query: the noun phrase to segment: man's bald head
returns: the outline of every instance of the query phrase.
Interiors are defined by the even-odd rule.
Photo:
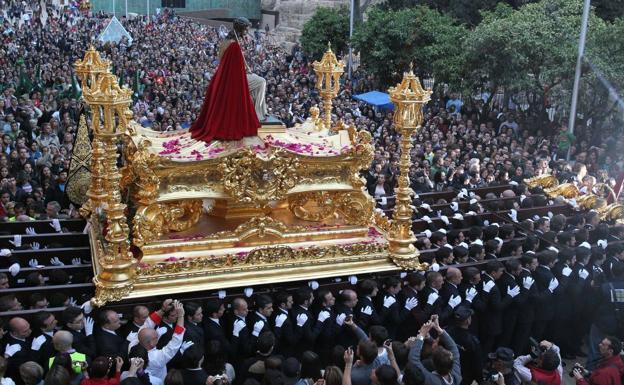
[[[446,280],[451,283],[457,285],[461,282],[462,278],[462,274],[460,270],[458,268],[450,267],[447,270],[446,276]]]
[[[19,317],[13,317],[9,322],[9,329],[12,335],[18,338],[24,339],[29,337],[31,333],[31,330],[29,322],[23,318]]]
[[[140,344],[148,351],[156,347],[158,340],[158,335],[155,329],[148,328],[144,328],[139,331],[138,338]]]
[[[72,348],[73,340],[73,335],[68,331],[61,330],[56,332],[53,336],[52,341],[55,348],[58,352],[62,353],[68,351]]]
[[[502,198],[511,198],[516,196],[516,195],[513,190],[508,189],[506,190],[504,190],[501,195]]]

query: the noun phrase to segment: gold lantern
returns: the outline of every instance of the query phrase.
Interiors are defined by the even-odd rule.
[[[332,99],[336,97],[340,89],[340,77],[344,72],[345,63],[341,60],[339,61],[331,49],[331,44],[328,42],[328,49],[324,54],[320,62],[316,61],[312,64],[317,77],[316,87],[319,89],[324,106],[324,122],[325,126],[328,130],[332,130],[331,125]]]

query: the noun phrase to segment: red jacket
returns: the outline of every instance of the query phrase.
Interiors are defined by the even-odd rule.
[[[86,378],[81,381],[81,385],[119,385],[120,381],[120,377],[121,373],[120,372],[116,372],[114,377],[112,378]]]
[[[624,362],[621,357],[617,355],[603,362],[600,366],[593,370],[588,381],[584,378],[576,380],[576,385],[621,385],[621,378],[624,377]]]
[[[546,385],[562,385],[561,379],[558,370],[547,371],[539,368],[532,367],[530,368],[531,376],[531,381],[537,383],[542,383]]]

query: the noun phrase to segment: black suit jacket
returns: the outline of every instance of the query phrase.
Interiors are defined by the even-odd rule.
[[[84,332],[84,329],[80,332],[67,328],[62,329],[68,331],[73,335],[73,346],[76,351],[83,353],[91,359],[95,359],[97,354],[95,340],[94,334],[87,337]]]
[[[184,328],[185,326],[184,341],[191,341],[195,344],[199,344],[199,345],[203,344],[205,339],[203,326],[200,324],[196,324],[185,319]]]
[[[274,350],[279,354],[281,354],[286,357],[294,356],[296,340],[293,323],[287,310],[279,308],[273,313],[270,321],[276,338],[276,346]],[[277,316],[283,314],[288,316],[280,328],[276,327],[276,321]]]
[[[219,341],[223,350],[226,354],[226,357],[231,356],[235,353],[229,339],[223,326],[222,319],[221,319],[219,324],[208,318],[203,320],[204,336],[206,344],[210,343],[212,341]]]
[[[94,331],[96,348],[98,356],[114,357],[118,356],[124,358],[127,356],[127,347],[128,345],[126,340],[117,334],[113,334],[107,331],[105,331],[100,327],[96,327]]]
[[[544,266],[540,265],[536,269],[533,276],[536,281],[534,285],[537,286],[537,294],[535,308],[535,321],[549,321],[553,319],[555,314],[555,308],[553,305],[552,301],[554,297],[553,293],[548,288],[550,281],[555,277],[551,270]],[[553,292],[557,293],[558,288]]]
[[[441,314],[439,314],[441,324],[446,325],[450,324],[452,319],[454,309],[448,304],[449,299],[453,296],[457,296],[461,297],[458,287],[454,285],[449,282],[445,282],[440,290],[440,295],[443,305]]]
[[[481,290],[483,297],[486,304],[486,308],[484,312],[480,314],[480,335],[488,335],[495,336],[501,333],[502,329],[502,319],[503,309],[505,309],[511,301],[511,297],[505,294],[503,295],[497,285],[493,285],[495,286],[487,293]],[[481,289],[488,282],[493,280],[488,274],[483,274],[480,286]]]
[[[29,338],[24,341],[15,338],[8,332],[3,339],[5,346],[17,344],[21,346],[21,350],[16,353],[8,359],[8,364],[6,373],[6,377],[12,378],[17,385],[23,384],[19,371],[19,366],[24,363],[32,360],[37,361],[39,355],[31,350],[32,338]]]
[[[313,350],[317,339],[321,331],[322,323],[318,322],[316,318],[309,310],[305,309],[299,305],[295,305],[291,311],[291,322],[293,323],[294,333],[296,341],[296,346],[295,350],[297,357],[301,357],[302,353],[307,350]],[[302,314],[304,314],[308,317],[306,322],[301,326],[297,326],[297,317]]]
[[[529,290],[524,287],[522,283],[525,278],[530,277],[534,279],[532,273],[528,269],[522,268],[522,270],[516,281],[520,287],[521,291],[517,299],[518,314],[521,316],[517,319],[519,323],[532,323],[535,318],[535,303],[538,293],[537,286],[535,281]]]
[[[257,348],[257,341],[259,336],[263,333],[268,331],[273,332],[272,326],[268,319],[265,319],[255,312],[250,312],[247,317],[246,322],[250,334],[249,339],[251,345],[250,352],[252,353],[256,352]],[[261,320],[264,324],[258,336],[254,336],[253,333],[255,323]]]
[[[358,338],[353,332],[351,327],[344,325],[336,325],[336,344],[342,346],[346,348],[351,346],[355,349],[358,343]],[[341,303],[337,303],[334,307],[334,312],[337,318],[340,314],[345,314],[345,316],[353,316],[353,309],[350,308]]]
[[[391,339],[394,339],[400,326],[408,316],[409,312],[404,306],[405,302],[397,295],[396,296],[386,291],[382,293],[378,294],[376,303],[380,321],[386,328]],[[386,308],[384,302],[386,297],[392,297],[396,300],[393,304]]]
[[[377,325],[381,325],[381,320],[377,311],[372,301],[369,297],[360,297],[356,306],[354,310],[354,319],[358,326],[367,334],[370,326]],[[372,314],[368,315],[362,312],[368,305],[372,310]]]

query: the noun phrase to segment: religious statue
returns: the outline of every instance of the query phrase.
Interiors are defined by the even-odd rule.
[[[220,63],[207,89],[203,106],[197,119],[190,128],[191,135],[194,139],[210,142],[214,140],[238,140],[250,136],[256,136],[261,121],[266,119],[267,109],[265,100],[266,80],[258,75],[252,73],[244,58],[241,42],[247,35],[248,29],[251,24],[246,18],[238,18],[234,20],[232,30],[221,45],[219,55]]]

